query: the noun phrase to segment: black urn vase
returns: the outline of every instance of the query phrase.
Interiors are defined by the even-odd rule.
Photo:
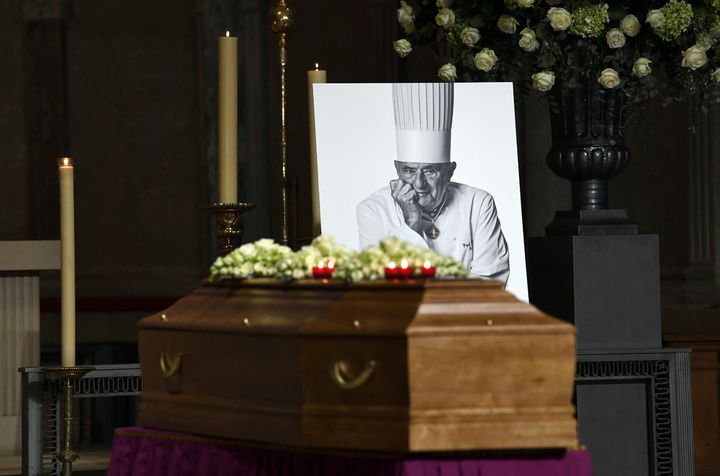
[[[552,136],[552,146],[547,155],[547,162],[551,170],[560,177],[570,180],[572,184],[572,210],[556,212],[553,222],[546,227],[546,235],[637,234],[637,226],[631,223],[624,209],[608,209],[608,180],[626,170],[631,158],[624,142],[623,129],[623,96],[621,90],[606,89],[590,79],[586,85],[573,89],[562,90],[557,84],[549,98]]]

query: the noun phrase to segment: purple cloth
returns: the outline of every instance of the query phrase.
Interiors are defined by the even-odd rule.
[[[330,454],[309,451],[243,446],[236,442],[215,440],[182,433],[136,427],[116,429],[113,444],[112,454],[107,476],[114,476],[296,476],[525,476],[591,476],[590,456],[587,450],[569,451],[553,456],[493,458],[473,457],[463,454],[433,458],[410,455],[403,457],[377,457]]]

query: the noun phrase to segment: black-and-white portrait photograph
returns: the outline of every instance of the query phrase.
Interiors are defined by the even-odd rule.
[[[527,290],[512,86],[508,83],[397,83],[393,84],[315,84],[315,115],[322,232],[334,236],[339,242],[359,250],[391,236],[454,258],[467,268],[472,278],[501,280],[520,299],[527,300]]]

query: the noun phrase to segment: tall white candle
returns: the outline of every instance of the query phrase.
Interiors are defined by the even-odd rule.
[[[218,37],[219,66],[218,71],[219,96],[218,119],[219,158],[218,163],[219,167],[218,176],[219,202],[226,203],[237,203],[237,197],[237,65],[237,38],[230,36],[229,30],[224,37]]]
[[[308,71],[308,92],[309,114],[310,151],[311,181],[312,211],[313,236],[321,235],[320,209],[319,200],[319,192],[317,162],[316,133],[315,128],[314,105],[314,96],[313,85],[317,83],[325,83],[327,80],[327,74],[326,70],[320,70],[317,62],[314,70]]]
[[[58,158],[59,174],[60,202],[61,271],[61,366],[66,367],[75,366],[75,252],[74,225],[74,176],[73,159],[68,157]]]

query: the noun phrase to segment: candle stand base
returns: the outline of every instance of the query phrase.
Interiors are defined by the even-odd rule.
[[[234,249],[235,245],[235,241],[241,234],[239,223],[240,216],[245,212],[253,209],[256,205],[249,203],[215,203],[203,205],[200,208],[209,210],[216,216],[216,235],[220,243],[218,250],[219,256],[224,256]]]
[[[72,435],[73,407],[72,403],[73,393],[73,382],[81,378],[86,374],[94,369],[94,367],[88,366],[75,366],[71,367],[50,367],[43,369],[51,379],[63,382],[64,425],[63,426],[63,450],[57,454],[57,460],[62,463],[62,476],[72,476],[72,463],[78,458],[78,454],[72,449]]]

